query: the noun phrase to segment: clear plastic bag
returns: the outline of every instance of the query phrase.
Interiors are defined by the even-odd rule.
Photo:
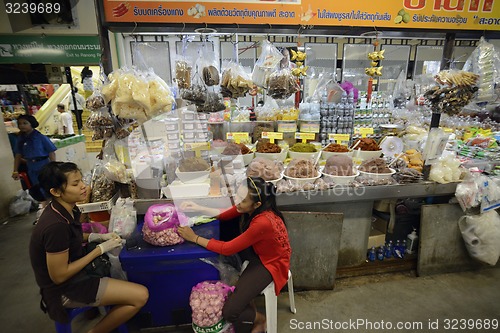
[[[91,198],[91,202],[98,202],[107,201],[111,199],[115,193],[115,183],[107,177],[105,172],[105,168],[101,161],[96,163],[96,164],[93,170],[91,183],[92,193]]]
[[[128,239],[134,231],[137,225],[137,217],[136,212],[133,201],[129,198],[124,199],[120,198],[117,201],[111,212],[109,227],[110,232],[114,232],[124,239]]]
[[[296,78],[292,73],[289,68],[284,68],[272,74],[269,78],[268,93],[272,98],[279,99],[286,99],[295,93],[300,90],[300,88]]]
[[[224,68],[221,81],[221,93],[223,97],[227,97],[234,98],[244,97],[253,87],[253,83],[251,80],[249,75],[241,65],[237,63],[231,61],[224,64],[223,68]]]
[[[220,256],[218,257],[214,257],[200,258],[200,260],[206,263],[215,267],[219,272],[221,281],[230,286],[235,286],[239,278],[240,274],[239,270],[238,270],[227,262],[224,262],[224,257]],[[241,265],[241,261],[239,264]]]
[[[467,249],[471,257],[479,261],[494,266],[497,262],[500,255],[500,216],[494,211],[490,211],[479,215],[467,216],[463,216],[458,220],[459,227]]]

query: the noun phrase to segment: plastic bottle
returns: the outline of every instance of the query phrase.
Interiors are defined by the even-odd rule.
[[[407,243],[406,239],[404,239],[401,244],[401,248],[403,256],[404,256],[405,252],[406,254]]]
[[[369,261],[374,262],[376,258],[376,251],[374,246],[372,246],[372,247],[369,251],[367,256]]]
[[[386,245],[385,251],[384,252],[384,256],[387,258],[391,258],[393,253],[393,245],[392,241],[389,241]]]
[[[382,245],[378,248],[377,253],[377,259],[381,261],[384,259],[384,255],[385,249],[384,245]]]
[[[393,255],[395,258],[399,258],[402,259],[404,255],[401,250],[401,245],[400,240],[397,240],[393,250]]]
[[[407,244],[406,253],[411,254],[415,253],[417,250],[418,241],[418,237],[415,227],[411,233],[407,235]]]

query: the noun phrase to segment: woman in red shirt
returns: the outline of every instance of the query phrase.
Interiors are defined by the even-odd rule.
[[[226,242],[210,239],[206,239],[197,235],[188,227],[178,227],[178,232],[184,239],[195,243],[217,253],[228,256],[245,250],[249,264],[240,276],[233,294],[227,300],[223,309],[223,317],[229,322],[233,323],[237,333],[258,332],[264,332],[266,328],[265,316],[257,312],[251,304],[252,300],[261,293],[265,287],[274,281],[276,296],[288,280],[291,250],[287,232],[283,217],[276,206],[274,190],[274,185],[258,177],[248,177],[246,183],[239,187],[236,193],[236,200],[237,204],[227,211],[222,213],[218,209],[206,207],[190,202],[182,202],[181,210],[199,211],[207,215],[216,216],[223,221],[242,215],[241,234],[233,240]]]

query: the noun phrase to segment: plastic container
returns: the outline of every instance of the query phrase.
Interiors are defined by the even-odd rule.
[[[364,176],[375,180],[383,180],[390,179],[395,172],[396,172],[394,169],[390,168],[388,168],[392,171],[389,173],[373,173],[361,171],[359,171],[360,175],[360,176]]]
[[[168,132],[178,132],[179,130],[179,124],[176,122],[166,122],[165,126],[165,130]]]
[[[255,157],[259,157],[267,159],[272,161],[277,160],[281,162],[284,162],[287,156],[288,152],[287,150],[283,150],[279,153],[263,153],[255,152]]]
[[[210,173],[210,170],[201,171],[187,172],[182,172],[177,168],[175,172],[180,181],[184,183],[202,183],[206,180],[207,180]]]
[[[325,179],[330,179],[337,184],[344,185],[346,185],[353,181],[358,175],[359,177],[359,172],[355,171],[353,176],[342,176],[330,175],[323,172],[322,173]]]
[[[285,173],[284,175],[285,179],[290,180],[294,185],[298,185],[301,186],[309,182],[314,183],[315,180],[321,177],[321,172],[320,174],[319,170],[316,177],[308,178],[296,178],[288,176]]]
[[[127,274],[129,281],[141,284],[149,289],[149,300],[140,312],[146,318],[150,318],[150,322],[144,325],[154,327],[172,325],[191,324],[191,309],[189,305],[189,297],[193,286],[200,282],[208,280],[219,280],[219,273],[214,267],[199,260],[199,258],[217,258],[217,254],[195,244],[188,242],[172,246],[158,247],[149,244],[144,241],[141,234],[142,226],[142,220],[125,247],[120,253],[120,261],[123,269]],[[210,223],[193,227],[194,232],[202,237],[219,239],[219,222],[215,221]]]
[[[295,159],[303,159],[316,160],[317,156],[322,152],[299,152],[289,151],[288,154],[290,158]]]

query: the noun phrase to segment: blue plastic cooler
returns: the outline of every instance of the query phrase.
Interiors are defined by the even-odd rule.
[[[123,249],[120,254],[120,259],[123,269],[127,274],[129,281],[138,283],[147,287],[149,291],[149,300],[140,312],[151,315],[151,327],[186,324],[191,322],[191,309],[189,305],[189,297],[193,286],[200,282],[208,280],[219,280],[219,272],[214,267],[199,260],[198,258],[217,257],[217,254],[195,244],[187,242],[173,246],[161,247],[151,245],[145,242],[142,237],[142,222],[132,236],[132,242],[128,241],[130,243],[137,242],[137,248]],[[219,221],[214,221],[210,223],[194,227],[193,231],[202,237],[219,239]]]

